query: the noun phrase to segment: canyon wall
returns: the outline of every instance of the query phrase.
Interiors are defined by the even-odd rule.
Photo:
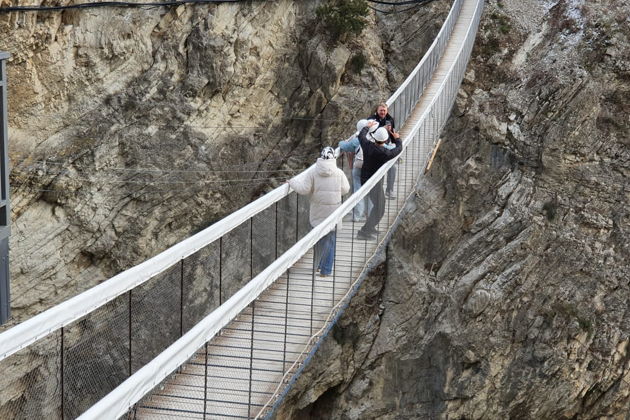
[[[418,185],[417,198],[388,248],[386,261],[365,283],[276,414],[276,418],[397,419],[630,419],[630,240],[630,85],[629,2],[533,1],[505,0],[487,3],[473,54],[432,171]]]

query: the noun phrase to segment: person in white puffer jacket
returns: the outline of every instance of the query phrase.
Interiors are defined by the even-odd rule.
[[[314,167],[288,181],[289,185],[299,194],[309,196],[310,208],[309,222],[313,228],[322,222],[340,206],[342,196],[350,191],[350,185],[343,171],[337,167],[335,152],[332,147],[324,147]],[[336,246],[336,229],[334,229],[319,240],[315,247],[315,261],[318,262],[317,269],[321,277],[329,276],[332,272]]]

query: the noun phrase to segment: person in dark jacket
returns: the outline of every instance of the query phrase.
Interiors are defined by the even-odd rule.
[[[392,130],[389,132],[385,127],[381,127],[373,133],[368,134],[370,128],[379,123],[375,121],[370,121],[367,126],[360,131],[358,136],[363,152],[364,163],[361,169],[361,184],[364,184],[372,176],[376,173],[381,166],[401,153],[402,149],[402,145],[399,134]],[[370,240],[375,239],[374,235],[377,233],[376,228],[384,214],[385,208],[385,201],[383,189],[383,180],[381,179],[370,192],[368,196],[372,204],[372,208],[370,211],[365,224],[358,232],[357,238],[363,240]],[[384,147],[391,132],[395,146],[392,150]]]
[[[385,127],[389,134],[388,145],[393,143],[394,138],[392,133],[395,129],[395,122],[393,117],[388,112],[388,107],[386,103],[380,103],[376,108],[375,113],[367,118],[370,120],[374,120],[378,122],[380,127]],[[395,199],[394,191],[394,187],[397,169],[395,165],[388,171],[387,177],[387,181],[385,195],[388,199]]]
[[[380,127],[391,126],[391,129],[394,130],[395,126],[394,118],[388,113],[388,107],[386,103],[380,103],[377,107],[374,114],[369,117],[368,116],[368,120],[374,120],[378,122]],[[390,136],[390,141],[394,140],[394,136]]]

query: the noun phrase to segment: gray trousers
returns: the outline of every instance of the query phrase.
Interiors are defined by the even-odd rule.
[[[367,196],[372,204],[372,207],[367,218],[365,225],[359,230],[364,233],[369,234],[374,233],[376,227],[384,215],[385,209],[385,198],[383,190],[383,179],[381,179],[370,192]]]

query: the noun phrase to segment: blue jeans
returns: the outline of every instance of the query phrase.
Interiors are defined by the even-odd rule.
[[[315,246],[315,253],[316,261],[319,261],[317,267],[322,275],[328,275],[332,273],[336,248],[336,230],[334,229],[318,241]]]
[[[372,205],[367,196],[365,198],[358,202],[354,209],[353,215],[355,220],[366,216],[366,212],[368,214],[372,206]],[[361,168],[352,168],[353,189],[353,193],[357,191],[361,186]],[[367,212],[365,211],[367,207]]]

